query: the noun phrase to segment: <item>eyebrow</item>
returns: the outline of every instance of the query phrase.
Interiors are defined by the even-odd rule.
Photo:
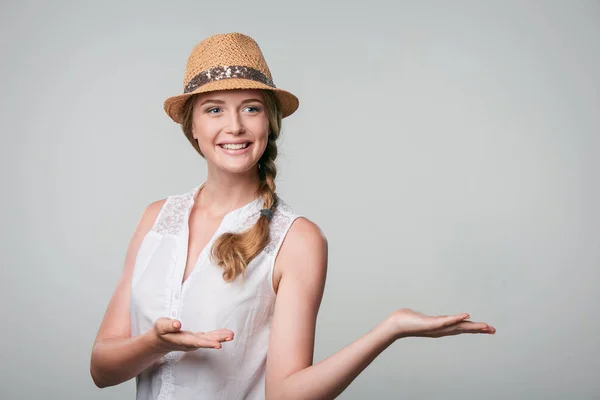
[[[224,104],[225,104],[225,101],[214,99],[206,99],[199,105],[201,106],[207,103]],[[244,104],[254,102],[258,102],[262,104],[264,102],[259,99],[253,98],[251,99],[247,99],[242,101],[241,104]]]

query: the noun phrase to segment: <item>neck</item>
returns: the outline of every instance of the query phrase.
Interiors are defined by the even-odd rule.
[[[256,192],[260,183],[260,178],[256,169],[252,169],[244,173],[234,174],[228,174],[213,171],[209,168],[208,175],[206,181],[197,195],[195,202],[195,206],[199,208],[204,213],[217,217],[222,216],[253,201],[256,197]]]

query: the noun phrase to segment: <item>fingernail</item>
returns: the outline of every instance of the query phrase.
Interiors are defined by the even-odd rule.
[[[229,341],[233,339],[229,337],[228,336],[225,340],[225,341]]]

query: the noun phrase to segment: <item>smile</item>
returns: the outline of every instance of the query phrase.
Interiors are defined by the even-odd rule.
[[[231,150],[239,150],[244,149],[250,146],[251,143],[249,142],[245,142],[247,143],[233,144],[219,144],[220,147],[224,149]]]

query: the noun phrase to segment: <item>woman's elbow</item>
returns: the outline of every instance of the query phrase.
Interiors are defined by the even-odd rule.
[[[292,400],[295,398],[285,393],[283,385],[283,381],[278,383],[273,383],[266,385],[265,396],[265,400]]]
[[[276,388],[271,384],[267,384],[265,390],[265,400],[280,400],[283,398]]]
[[[95,386],[101,389],[104,388],[115,385],[117,383],[111,383],[102,372],[97,364],[96,354],[93,351],[90,363],[90,370],[89,368],[90,375]]]
[[[90,373],[93,383],[94,381],[95,386],[101,389],[110,386],[106,382],[102,380],[97,372],[95,372],[93,367],[90,367]]]

